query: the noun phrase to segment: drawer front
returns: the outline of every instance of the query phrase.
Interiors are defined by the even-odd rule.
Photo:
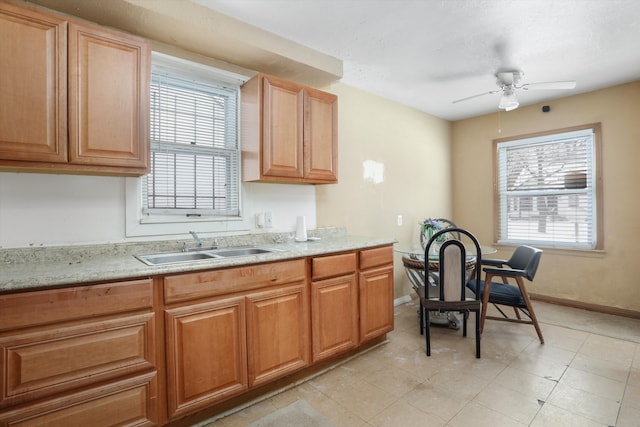
[[[153,341],[154,329],[154,313],[147,313],[120,319],[107,320],[84,325],[62,328],[53,328],[40,332],[0,338],[0,359],[4,368],[0,401],[0,407],[28,401],[58,392],[140,371],[153,369],[155,360]]]
[[[357,257],[355,252],[343,254],[312,258],[312,265],[311,269],[312,273],[312,280],[317,280],[330,277],[339,276],[355,272],[357,267]]]
[[[153,300],[152,279],[137,280],[97,285],[47,290],[5,295],[0,296],[0,332],[12,329],[42,325],[58,322],[68,321],[124,312],[140,309],[151,309]]]
[[[164,282],[164,299],[167,304],[246,291],[258,289],[267,286],[281,285],[306,280],[306,262],[304,258],[295,260],[249,266],[207,271],[196,273],[191,273],[165,277]]]
[[[41,427],[41,426],[54,427],[85,426],[97,427],[124,426],[153,426],[158,425],[157,389],[157,374],[153,372],[144,375],[73,394],[18,408],[10,411],[0,412],[0,426]]]
[[[360,261],[359,266],[361,270],[362,270],[374,267],[393,263],[393,250],[392,246],[385,246],[383,247],[373,248],[360,251]]]

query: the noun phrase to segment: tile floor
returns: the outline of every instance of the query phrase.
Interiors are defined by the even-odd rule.
[[[304,399],[319,412],[325,415],[339,427],[484,426],[559,426],[563,427],[618,426],[640,426],[640,320],[631,319],[534,302],[546,342],[540,346],[533,326],[487,321],[482,339],[482,359],[476,359],[473,331],[464,339],[460,331],[432,327],[432,357],[426,358],[424,338],[418,332],[416,302],[410,302],[396,307],[394,331],[388,335],[390,341],[302,384],[207,425],[211,427],[236,427],[245,426],[299,399]],[[471,332],[474,319],[470,319]]]

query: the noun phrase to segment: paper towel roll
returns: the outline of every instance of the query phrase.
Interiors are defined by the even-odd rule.
[[[305,216],[298,216],[297,219],[297,223],[295,240],[299,242],[302,242],[307,241],[306,223]]]

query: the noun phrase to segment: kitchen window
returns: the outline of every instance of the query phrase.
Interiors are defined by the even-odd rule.
[[[136,193],[139,200],[137,218],[128,213],[127,226],[127,235],[140,235],[138,224],[171,224],[241,220],[239,120],[240,86],[247,78],[232,73],[154,52],[152,59],[150,98],[150,173],[138,180]],[[151,234],[185,233],[184,226],[172,230],[157,231]],[[127,189],[127,200],[132,199]],[[224,230],[230,229],[226,223]]]
[[[525,244],[570,249],[590,250],[602,248],[600,178],[600,125],[592,125],[527,137],[496,141],[497,169],[496,195],[498,215],[497,242],[503,244]]]

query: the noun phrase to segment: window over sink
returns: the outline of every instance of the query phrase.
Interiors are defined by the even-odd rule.
[[[224,230],[235,229],[243,229],[240,207],[240,176],[239,109],[240,87],[247,77],[155,52],[152,56],[150,119],[151,169],[149,174],[139,179],[129,179],[127,183],[127,235],[140,235],[186,233],[184,223],[212,222],[206,227],[214,231],[224,223]]]

